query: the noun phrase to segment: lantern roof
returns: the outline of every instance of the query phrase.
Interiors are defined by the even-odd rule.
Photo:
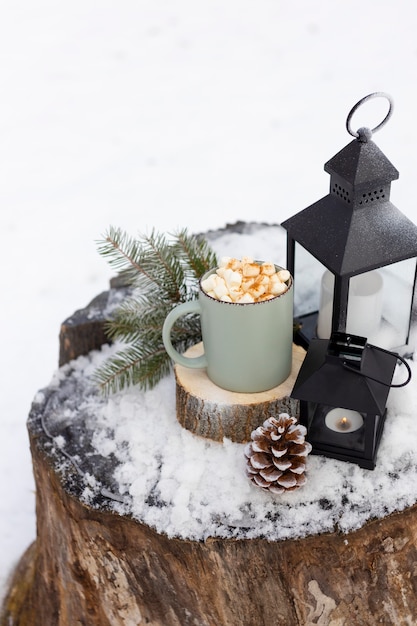
[[[348,408],[372,415],[383,415],[391,383],[397,360],[396,355],[367,344],[363,351],[362,363],[360,371],[345,369],[341,360],[328,358],[328,352],[329,340],[321,339],[313,339],[301,368],[291,395],[295,399],[309,401],[334,407]]]
[[[288,237],[299,243],[335,275],[351,276],[417,256],[417,227],[389,201],[391,181],[398,178],[398,172],[372,140],[355,139],[326,163],[324,169],[331,175],[330,193],[326,196],[282,223],[288,233]]]
[[[398,179],[399,175],[398,171],[373,141],[369,139],[354,139],[333,157],[324,165],[324,170],[331,174],[337,174],[354,187],[364,185],[371,187]]]

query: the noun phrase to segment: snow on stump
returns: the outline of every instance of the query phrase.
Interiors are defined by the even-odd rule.
[[[299,409],[299,402],[289,397],[305,355],[305,349],[293,344],[293,364],[290,376],[280,385],[267,391],[258,393],[238,393],[221,389],[208,378],[205,368],[199,369],[188,368],[178,364],[174,366],[176,381],[176,403],[177,419],[182,426],[197,435],[220,441],[225,437],[237,442],[246,442],[250,440],[251,432],[260,425],[270,416],[284,412],[298,417]],[[187,350],[185,354],[189,357],[197,357],[203,353],[203,344],[199,343]]]
[[[354,623],[362,626],[414,624],[417,613],[417,506],[411,506],[401,512],[370,521],[354,532],[345,533],[335,530],[298,538],[278,540],[274,538],[282,523],[280,517],[271,515],[251,529],[250,525],[260,501],[256,487],[253,492],[253,515],[240,521],[240,527],[222,525],[222,537],[208,534],[202,539],[170,536],[155,529],[155,525],[138,519],[117,494],[114,473],[120,463],[114,452],[100,455],[91,443],[100,434],[94,415],[88,407],[92,392],[85,375],[89,365],[88,356],[82,374],[64,368],[58,380],[38,394],[28,420],[28,428],[36,486],[37,538],[23,556],[13,576],[0,619],[1,626],[217,626],[347,626]],[[163,517],[164,507],[152,490],[146,497],[148,506]],[[318,514],[329,506],[329,502],[318,500],[315,507]],[[223,444],[206,441],[205,446],[224,448]],[[302,503],[293,509],[302,511]],[[304,495],[308,500],[308,484]]]

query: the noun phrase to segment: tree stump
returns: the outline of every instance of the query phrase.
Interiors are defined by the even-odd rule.
[[[371,520],[354,532],[342,533],[337,529],[296,539],[270,540],[267,532],[254,539],[208,537],[204,540],[171,538],[129,515],[117,512],[111,504],[114,491],[111,478],[117,460],[110,455],[104,458],[92,452],[89,442],[93,434],[83,416],[69,421],[67,436],[75,463],[63,463],[59,448],[46,427],[48,417],[61,410],[55,386],[42,391],[44,401],[34,403],[28,422],[28,428],[36,486],[37,538],[24,554],[15,571],[0,614],[0,626],[224,626],[397,626],[409,626],[417,623],[417,504],[380,519]],[[105,323],[112,306],[123,293],[120,289],[112,289],[94,300],[89,306],[75,313],[61,325],[59,365],[99,348],[106,340]],[[108,488],[100,491],[93,503],[87,504],[82,496],[86,487],[80,465],[86,461]],[[81,380],[66,389],[66,394],[81,405],[84,388]],[[252,234],[253,226],[239,223],[226,229],[230,232]],[[210,433],[200,427],[190,427],[196,437]],[[189,427],[185,409],[182,426]],[[250,425],[238,437],[246,439]],[[327,506],[326,500],[317,503],[318,508]],[[216,231],[207,238],[215,239],[220,235]]]
[[[64,482],[70,477],[60,477],[43,449],[45,442],[37,424],[33,423],[31,441],[37,488],[38,537],[26,558],[25,566],[18,571],[3,614],[2,626],[124,626],[128,625],[175,626],[311,626],[315,624],[338,626],[372,626],[379,624],[398,626],[415,623],[413,616],[417,615],[416,573],[417,507],[379,522],[373,522],[349,536],[331,534],[299,540],[271,543],[266,539],[242,541],[228,540],[210,540],[205,543],[171,539],[157,533],[149,527],[105,510],[92,510],[67,492]]]
[[[116,276],[110,282],[111,289],[98,295],[85,307],[76,311],[61,324],[59,339],[59,357],[58,362],[60,367],[81,355],[86,355],[92,350],[98,349],[109,341],[105,326],[112,312],[119,302],[130,293],[130,289]]]
[[[220,441],[225,437],[237,442],[245,442],[250,440],[251,432],[270,416],[285,412],[299,418],[299,403],[290,397],[291,392],[300,368],[305,356],[305,349],[293,344],[293,362],[291,374],[282,384],[265,392],[253,393],[235,393],[220,388],[208,378],[205,369],[191,369],[178,364],[175,365],[176,389],[176,407],[177,419],[182,426],[197,435]],[[186,356],[195,357],[203,353],[203,344],[199,343],[186,351]]]
[[[171,538],[132,518],[111,511],[105,495],[92,506],[86,505],[80,497],[85,486],[75,466],[64,467],[44,427],[48,413],[59,411],[54,388],[44,390],[45,400],[31,411],[28,426],[36,485],[37,539],[25,554],[16,570],[0,619],[1,626],[192,626],[348,626],[399,626],[415,624],[417,613],[417,506],[366,524],[359,530],[346,534],[335,532],[284,541],[269,541],[268,537],[244,540],[211,538],[201,541]],[[72,435],[73,453],[86,454],[88,448],[86,424],[74,420]],[[101,474],[108,472],[109,459],[94,457],[90,461]],[[75,399],[80,391],[76,386],[71,389]]]

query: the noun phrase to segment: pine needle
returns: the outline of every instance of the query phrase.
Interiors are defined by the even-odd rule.
[[[150,235],[144,235],[134,239],[118,228],[110,227],[103,239],[98,242],[98,251],[118,273],[124,284],[132,287],[131,295],[127,296],[106,324],[106,332],[110,341],[118,341],[123,347],[96,370],[95,379],[105,393],[113,393],[131,385],[138,385],[143,389],[153,388],[172,368],[171,360],[165,350],[162,339],[162,327],[167,314],[176,304],[197,298],[198,292],[198,281],[205,272],[217,265],[216,256],[204,238],[189,235],[185,228],[170,236],[152,231]],[[200,319],[195,314],[182,317],[172,329],[172,344],[181,352],[201,340]]]

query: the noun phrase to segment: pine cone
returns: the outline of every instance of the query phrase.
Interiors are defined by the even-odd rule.
[[[245,454],[247,463],[246,472],[251,481],[257,486],[276,494],[294,490],[306,483],[305,473],[306,461],[305,457],[311,452],[312,447],[310,443],[305,442],[306,428],[298,423],[295,418],[283,413],[276,418],[272,416],[265,421],[263,425],[252,431],[251,436],[252,441],[246,445]]]

